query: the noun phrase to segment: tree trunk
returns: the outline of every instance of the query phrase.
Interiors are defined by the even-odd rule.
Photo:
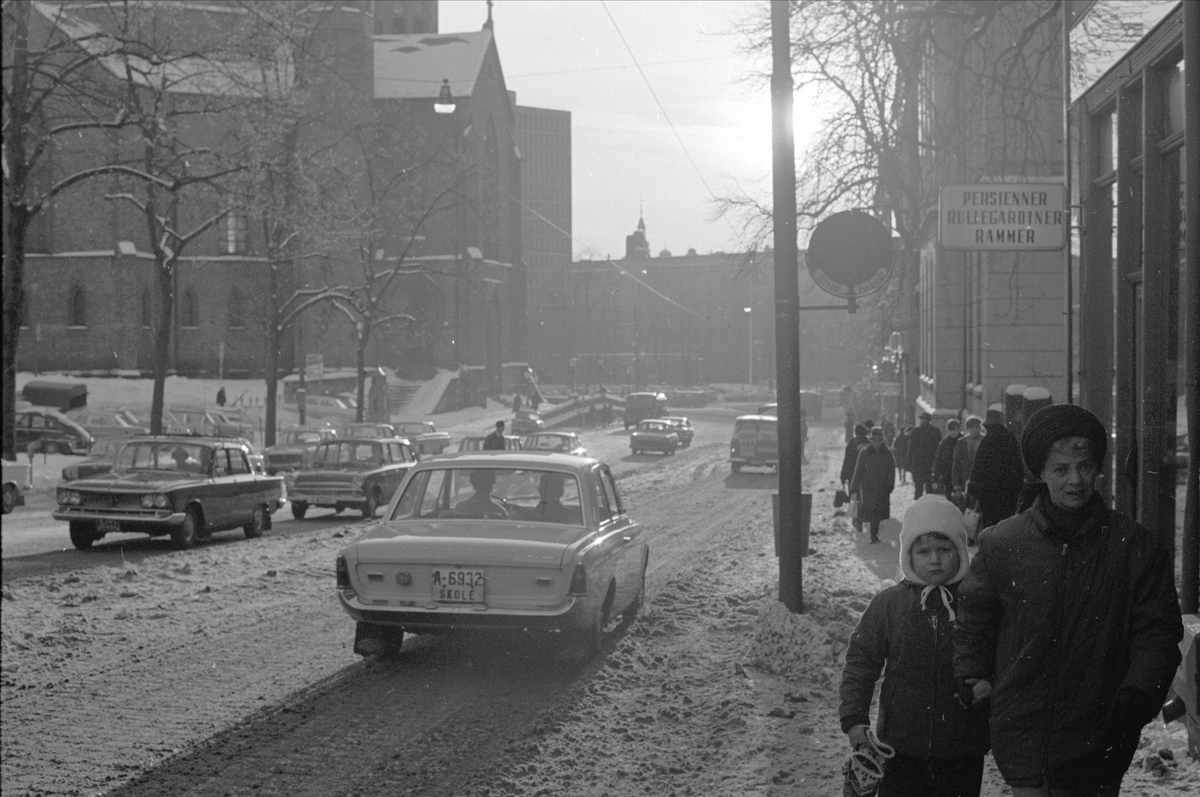
[[[11,461],[16,461],[15,440],[15,418],[17,354],[21,322],[24,316],[24,289],[25,239],[31,217],[26,206],[20,202],[10,202],[4,238],[3,303],[3,383],[3,459]]]

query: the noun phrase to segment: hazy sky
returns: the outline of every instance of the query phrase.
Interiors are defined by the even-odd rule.
[[[770,101],[766,83],[745,81],[750,71],[766,69],[767,63],[752,64],[739,50],[743,42],[733,28],[749,15],[767,13],[765,1],[686,2],[679,0],[570,0],[497,0],[494,5],[494,31],[507,83],[520,104],[572,111],[573,129],[573,218],[576,256],[622,257],[625,236],[634,230],[642,202],[652,254],[666,248],[678,255],[693,247],[700,253],[741,249],[730,223],[714,217],[713,197],[741,189],[770,200]],[[478,29],[486,18],[485,0],[440,0],[439,26],[442,33]],[[650,82],[648,87],[621,39],[622,34]],[[655,102],[656,93],[675,132]],[[803,109],[797,108],[797,121],[806,119]]]

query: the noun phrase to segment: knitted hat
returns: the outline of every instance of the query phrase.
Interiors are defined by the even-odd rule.
[[[1092,453],[1098,463],[1104,463],[1108,440],[1108,434],[1103,424],[1093,413],[1077,405],[1065,404],[1052,404],[1034,412],[1025,424],[1020,442],[1022,457],[1026,468],[1033,474],[1040,477],[1051,449],[1056,442],[1071,437],[1082,437],[1087,439],[1091,445]]]
[[[904,579],[915,584],[927,584],[914,571],[911,560],[911,548],[916,539],[927,532],[937,532],[943,534],[953,542],[958,552],[960,561],[958,572],[944,583],[949,584],[957,583],[966,575],[969,563],[967,534],[961,511],[945,497],[937,494],[926,494],[911,505],[904,514],[900,536],[900,571]]]

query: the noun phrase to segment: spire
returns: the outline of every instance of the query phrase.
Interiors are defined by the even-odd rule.
[[[493,30],[493,0],[487,0],[486,4],[487,6],[487,18],[483,26],[483,29],[488,30]]]

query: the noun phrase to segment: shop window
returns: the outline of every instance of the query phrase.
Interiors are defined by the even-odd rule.
[[[79,286],[74,286],[71,291],[68,310],[69,314],[68,321],[68,326],[73,327],[87,327],[86,302],[86,296],[84,290]]]
[[[189,288],[184,292],[180,312],[180,323],[182,328],[198,328],[199,324],[198,317],[198,304],[194,291]]]
[[[229,306],[228,327],[235,329],[241,329],[246,327],[246,323],[244,315],[243,300],[239,292],[235,288],[231,294]]]

